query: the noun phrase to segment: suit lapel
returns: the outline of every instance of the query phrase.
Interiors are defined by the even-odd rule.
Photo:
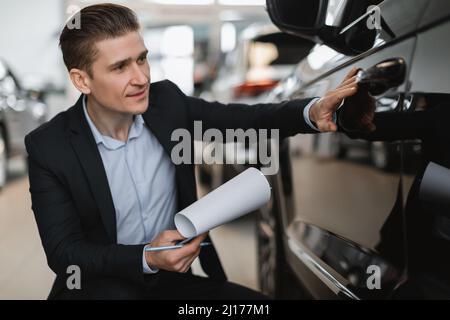
[[[146,113],[142,115],[148,127],[158,141],[163,147],[167,155],[171,158],[171,151],[178,142],[171,140],[172,132],[179,128],[183,128],[184,123],[177,123],[178,119],[174,115],[169,112],[169,106],[164,106],[161,95],[158,95],[158,90],[153,90],[153,93],[150,97],[149,107]],[[178,210],[182,209],[194,202],[196,199],[196,191],[194,171],[192,165],[188,164],[183,164],[175,165],[174,163],[176,174],[176,185],[178,193]],[[172,106],[171,110],[177,109]],[[190,147],[193,147],[192,142]]]
[[[117,243],[116,217],[114,206],[106,174],[101,157],[93,136],[83,112],[81,96],[75,106],[71,111],[70,122],[70,142],[86,175],[90,188],[101,215],[102,220],[112,243]]]

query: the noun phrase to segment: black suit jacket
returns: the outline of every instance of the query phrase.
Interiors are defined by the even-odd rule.
[[[94,139],[84,115],[81,96],[76,104],[26,136],[25,141],[28,154],[30,189],[33,210],[49,266],[57,275],[49,298],[55,297],[66,287],[67,267],[74,264],[80,267],[82,284],[93,279],[106,278],[114,278],[150,286],[156,285],[158,281],[158,274],[144,276],[142,268],[142,255],[144,245],[125,245],[117,244],[115,211],[104,167]],[[200,119],[203,123],[203,129],[216,128],[223,131],[227,128],[280,128],[280,138],[300,133],[313,133],[303,118],[303,109],[310,100],[295,100],[278,104],[259,104],[250,106],[241,104],[232,104],[226,105],[216,102],[209,102],[184,95],[176,85],[167,80],[151,84],[150,90],[149,108],[143,115],[146,124],[170,156],[172,148],[179,142],[171,140],[171,133],[178,128],[188,129],[193,134],[193,122]],[[175,165],[178,196],[178,210],[182,209],[196,201],[196,183],[194,173],[194,165],[188,164]],[[214,246],[201,249],[200,260],[203,268],[210,277],[222,280],[226,278]]]

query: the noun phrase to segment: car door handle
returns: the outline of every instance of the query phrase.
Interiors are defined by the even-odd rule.
[[[392,88],[399,86],[405,81],[406,73],[406,63],[404,59],[400,57],[385,60],[365,70],[360,70],[357,74],[357,80],[360,86],[368,90],[369,93],[375,96],[382,94]]]

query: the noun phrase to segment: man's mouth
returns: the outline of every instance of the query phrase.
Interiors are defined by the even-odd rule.
[[[147,90],[147,88],[145,88],[137,92],[131,94],[127,94],[127,97],[136,98],[142,98],[145,94]]]

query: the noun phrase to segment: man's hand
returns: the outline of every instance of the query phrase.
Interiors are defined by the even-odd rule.
[[[376,128],[373,122],[376,106],[375,100],[369,93],[369,92],[360,86],[356,94],[346,99],[340,111],[338,121],[341,128],[349,132],[355,132],[368,133],[373,132]]]
[[[208,233],[204,233],[196,237],[179,249],[165,250],[160,251],[146,252],[145,256],[147,263],[150,267],[154,267],[165,270],[183,273],[187,272],[193,262],[198,256],[201,250],[200,243],[207,237]],[[174,245],[179,241],[185,239],[177,230],[166,230],[159,234],[150,245],[154,247]]]
[[[318,129],[322,132],[333,132],[337,130],[337,126],[333,120],[333,116],[337,109],[341,104],[343,100],[354,95],[357,91],[357,83],[356,74],[358,70],[357,68],[353,68],[346,76],[341,84],[334,90],[327,92],[324,97],[321,98],[311,107],[309,115],[311,121],[315,122]]]

